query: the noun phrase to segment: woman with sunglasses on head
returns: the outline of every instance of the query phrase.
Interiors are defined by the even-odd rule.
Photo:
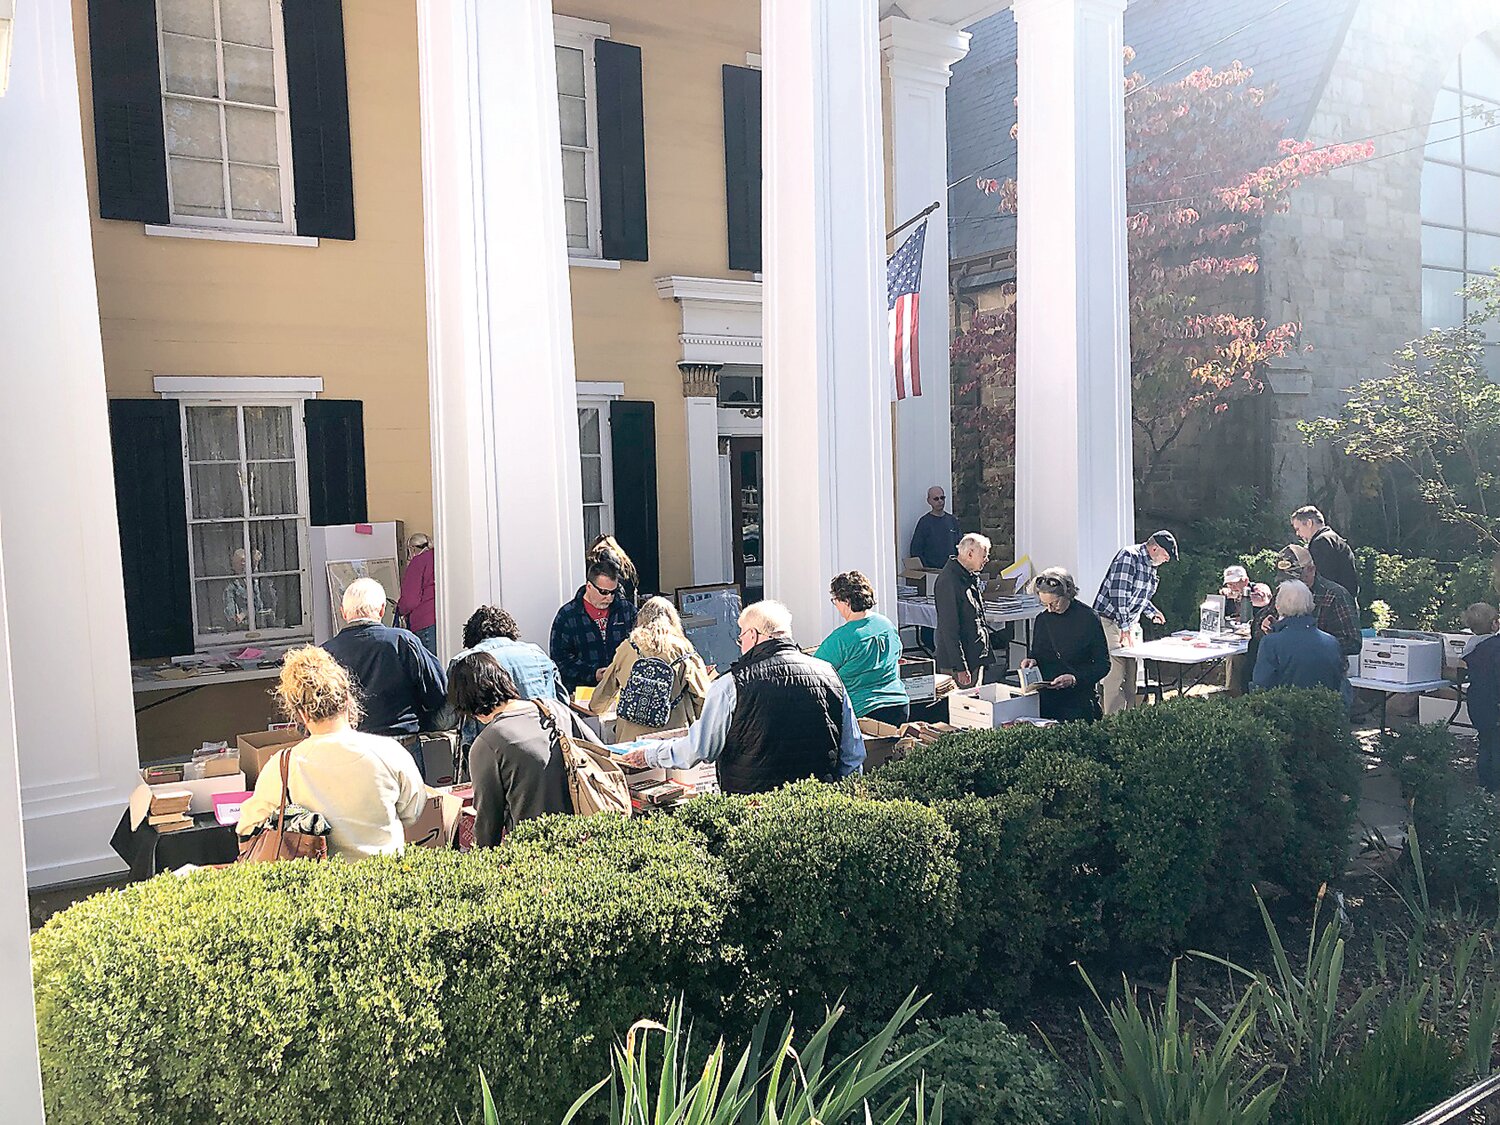
[[[1029,656],[1020,667],[1039,667],[1042,679],[1039,691],[1040,717],[1058,720],[1095,720],[1101,716],[1097,687],[1110,670],[1110,656],[1103,628],[1093,609],[1077,600],[1077,587],[1072,575],[1062,568],[1048,568],[1036,578],[1034,585],[1045,611],[1035,620]]]

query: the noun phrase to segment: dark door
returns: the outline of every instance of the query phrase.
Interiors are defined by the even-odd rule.
[[[730,438],[731,476],[731,523],[735,581],[739,584],[746,604],[759,600],[764,596],[764,547],[762,531],[762,438]]]

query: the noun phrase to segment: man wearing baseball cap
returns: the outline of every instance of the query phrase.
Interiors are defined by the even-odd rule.
[[[1338,641],[1340,650],[1346,657],[1361,652],[1362,642],[1358,610],[1352,597],[1344,587],[1319,575],[1311,552],[1301,544],[1287,545],[1278,555],[1277,570],[1284,579],[1301,579],[1311,590],[1314,598],[1318,629],[1331,635]],[[1273,613],[1261,623],[1262,632],[1269,633],[1277,619]]]
[[[1125,548],[1116,554],[1097,593],[1093,608],[1099,617],[1110,649],[1129,648],[1141,641],[1140,619],[1144,616],[1158,624],[1165,624],[1165,616],[1150,602],[1158,587],[1157,567],[1178,558],[1178,543],[1170,531],[1162,530],[1153,534],[1143,543]],[[1133,658],[1112,655],[1110,672],[1103,681],[1103,710],[1107,715],[1134,706],[1136,700],[1137,661]]]

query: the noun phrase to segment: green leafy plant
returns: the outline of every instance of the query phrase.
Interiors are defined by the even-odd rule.
[[[920,1064],[930,1086],[940,1087],[944,1095],[944,1116],[950,1125],[1058,1125],[1072,1119],[1077,1108],[1058,1065],[1005,1025],[993,1011],[981,1011],[919,1022],[895,1043],[894,1054],[905,1055],[927,1050]]]
[[[1271,1081],[1269,1065],[1247,1073],[1241,1051],[1256,1026],[1256,991],[1250,988],[1241,997],[1211,1044],[1200,1043],[1192,1027],[1183,1022],[1179,1008],[1177,967],[1174,962],[1164,1002],[1155,1012],[1142,1007],[1127,981],[1123,1000],[1107,1005],[1087,975],[1080,969],[1086,984],[1105,1013],[1104,1032],[1097,1031],[1086,1015],[1082,1019],[1094,1062],[1092,1121],[1099,1125],[1261,1125],[1267,1121],[1281,1089],[1281,1080]]]
[[[928,1049],[923,1047],[888,1058],[897,1035],[922,1006],[909,995],[883,1027],[850,1054],[832,1058],[836,1029],[845,1012],[833,1008],[807,1042],[797,1046],[791,1021],[774,1041],[767,1038],[771,1011],[764,1012],[747,1047],[732,1064],[722,1039],[711,1049],[701,1069],[692,1063],[691,1027],[680,1001],[673,1004],[665,1024],[649,1020],[638,1021],[614,1052],[612,1073],[580,1095],[561,1122],[567,1125],[599,1110],[598,1099],[607,1092],[609,1125],[856,1125],[896,1125],[913,1120],[917,1125],[942,1125],[942,1092],[928,1105],[924,1083],[919,1080],[910,1094],[890,1091],[918,1065]],[[651,1044],[659,1036],[662,1047],[654,1052]]]
[[[1319,894],[1301,970],[1294,969],[1274,922],[1257,892],[1256,899],[1271,948],[1274,972],[1253,972],[1220,956],[1195,950],[1192,955],[1227,968],[1235,975],[1253,982],[1256,996],[1266,1012],[1267,1037],[1287,1055],[1293,1065],[1316,1078],[1324,1072],[1339,1041],[1359,1027],[1378,990],[1372,985],[1360,992],[1352,1003],[1345,1005],[1343,991],[1346,944],[1336,918],[1318,927],[1323,895]]]

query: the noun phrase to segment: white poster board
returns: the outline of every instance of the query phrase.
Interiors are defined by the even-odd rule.
[[[704,624],[685,627],[686,635],[706,664],[716,668],[719,674],[726,674],[730,666],[740,655],[738,618],[742,608],[742,597],[739,587],[732,583],[678,588],[676,594],[678,609],[683,615],[701,619]]]

